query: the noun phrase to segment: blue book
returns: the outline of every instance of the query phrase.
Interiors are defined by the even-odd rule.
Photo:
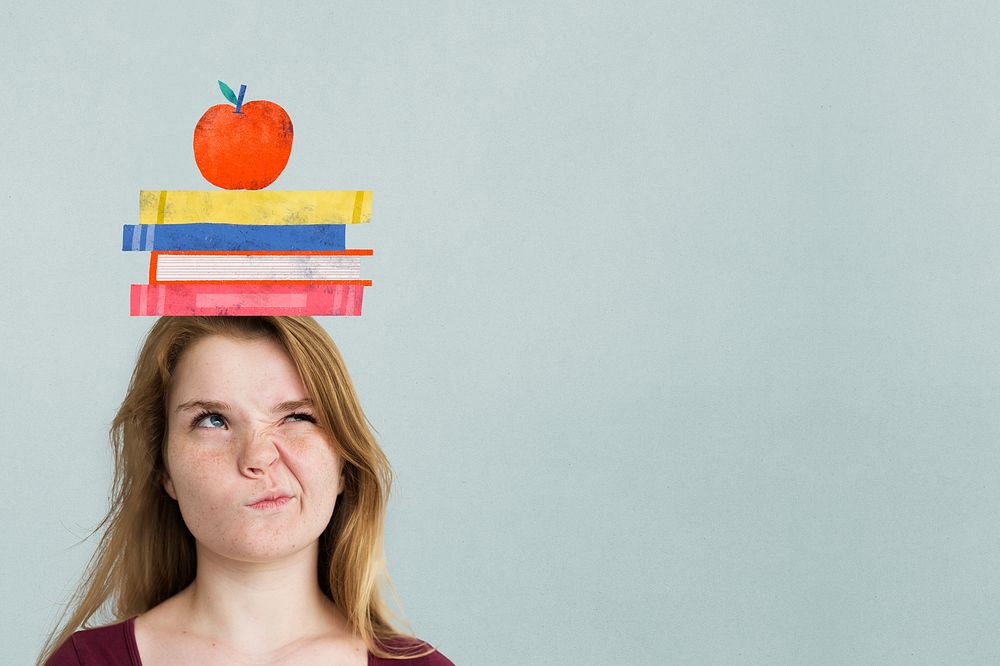
[[[153,224],[123,225],[123,251],[130,251],[336,251],[345,249],[345,224],[277,225],[245,225],[218,223],[187,223],[183,224]]]

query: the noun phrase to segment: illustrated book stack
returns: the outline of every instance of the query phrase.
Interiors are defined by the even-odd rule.
[[[151,252],[148,284],[132,284],[130,297],[131,315],[284,315],[301,316],[360,315],[364,288],[372,282],[361,278],[361,257],[373,255],[372,249],[346,249],[346,225],[370,222],[371,191],[271,191],[255,190],[181,191],[140,191],[139,224],[124,225],[122,250]]]

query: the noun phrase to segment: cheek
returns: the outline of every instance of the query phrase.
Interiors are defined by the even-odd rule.
[[[234,539],[229,530],[234,517],[238,512],[239,495],[223,471],[223,460],[218,456],[201,455],[196,457],[177,456],[173,463],[173,483],[177,504],[184,523],[197,540],[208,543],[221,539]]]
[[[234,463],[219,452],[204,451],[199,453],[192,449],[179,446],[171,449],[167,457],[170,478],[179,503],[193,505],[197,503],[204,505],[215,505],[214,498],[221,497],[224,493],[224,469]]]
[[[326,442],[319,445],[314,444],[311,448],[306,449],[301,457],[290,459],[289,466],[301,485],[302,490],[306,498],[323,505],[325,510],[332,511],[341,490],[342,460]]]
[[[292,436],[287,439],[284,446],[280,447],[281,458],[290,469],[301,478],[319,479],[326,478],[339,473],[343,461],[331,443],[324,438],[316,436],[313,432],[298,436]]]

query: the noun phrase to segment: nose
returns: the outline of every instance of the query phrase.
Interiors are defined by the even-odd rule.
[[[240,466],[242,472],[249,476],[263,476],[271,466],[280,456],[277,444],[277,435],[264,431],[250,433],[241,453]]]

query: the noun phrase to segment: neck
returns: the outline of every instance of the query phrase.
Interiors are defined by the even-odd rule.
[[[266,653],[300,642],[324,636],[351,634],[342,614],[320,589],[317,577],[318,543],[284,558],[263,562],[242,562],[224,558],[199,548],[196,579],[181,593],[185,598],[190,627],[194,633],[211,637],[248,653]]]

